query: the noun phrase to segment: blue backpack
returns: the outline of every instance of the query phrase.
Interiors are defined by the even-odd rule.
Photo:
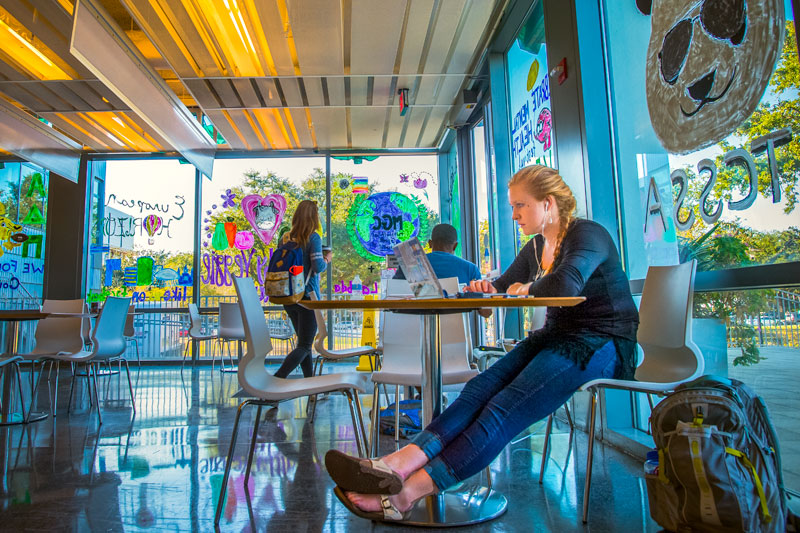
[[[295,304],[304,297],[306,281],[303,275],[303,250],[298,243],[290,240],[278,246],[279,247],[272,253],[264,283],[265,294],[269,297],[270,302],[278,304]]]

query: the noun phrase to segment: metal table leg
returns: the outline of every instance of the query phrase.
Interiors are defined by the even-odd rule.
[[[485,486],[470,487],[462,484],[439,494],[427,497],[417,503],[410,513],[408,520],[402,522],[411,525],[433,527],[446,527],[461,526],[479,523],[493,519],[503,514],[507,507],[507,500],[502,494]],[[422,357],[423,378],[422,389],[422,426],[426,426],[441,413],[443,404],[439,320],[439,315],[421,315],[421,323],[423,344]]]

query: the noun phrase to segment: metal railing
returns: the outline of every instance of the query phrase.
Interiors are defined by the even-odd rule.
[[[729,346],[739,346],[743,335],[750,336],[755,335],[756,341],[760,346],[773,346],[800,347],[800,294],[783,290],[773,290],[774,294],[767,299],[763,308],[757,314],[746,314],[738,327],[729,327],[727,333]]]

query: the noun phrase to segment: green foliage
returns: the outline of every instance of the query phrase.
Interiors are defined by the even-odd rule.
[[[236,206],[212,213],[209,223],[202,223],[204,241],[211,241],[204,236],[209,232],[204,229],[209,226],[212,234],[216,222],[234,222],[239,230],[251,230],[240,206],[241,199],[250,194],[264,195],[277,193],[283,195],[287,202],[287,209],[283,226],[291,226],[291,217],[300,201],[306,199],[316,201],[320,210],[320,219],[322,226],[319,231],[324,243],[329,241],[325,231],[326,209],[326,180],[324,170],[318,168],[298,185],[269,171],[263,174],[255,170],[246,171],[241,186],[232,187],[231,191],[236,194]],[[357,201],[362,200],[366,196],[353,194],[351,185],[343,189],[338,185],[342,179],[352,180],[352,174],[338,173],[331,175],[331,221],[330,240],[333,252],[333,260],[330,266],[334,285],[341,280],[348,281],[358,274],[366,286],[379,280],[381,265],[368,262],[357,253],[351,242],[347,226],[347,216],[351,207]],[[269,257],[270,249],[276,247],[277,235],[270,244],[265,244],[257,238],[250,266],[251,274],[255,272],[256,256]],[[438,221],[438,214],[427,209],[418,200],[414,199],[417,204],[422,207],[421,216],[423,225],[431,229]],[[203,295],[222,294],[232,294],[233,288],[203,285],[202,290]],[[232,256],[239,255],[239,250],[230,249],[215,253]],[[368,186],[369,194],[377,192],[373,183]],[[325,288],[325,273],[321,277],[321,288]],[[427,233],[419,237],[424,244],[428,237]],[[211,252],[210,248],[203,247],[202,253]],[[233,272],[238,276],[238,267],[234,264]]]

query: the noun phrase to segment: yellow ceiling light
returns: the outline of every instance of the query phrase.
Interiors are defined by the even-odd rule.
[[[7,12],[0,10],[0,49],[4,55],[11,59],[11,63],[17,65],[21,70],[35,78],[42,80],[66,80],[75,78],[63,70],[48,57],[45,52],[52,54],[50,50],[37,40],[10,16]]]
[[[265,72],[261,62],[259,53],[244,20],[250,16],[246,10],[242,10],[236,0],[225,0],[221,3],[217,0],[183,0],[182,5],[193,22],[198,34],[208,50],[215,58],[224,75],[243,76],[264,76]]]

